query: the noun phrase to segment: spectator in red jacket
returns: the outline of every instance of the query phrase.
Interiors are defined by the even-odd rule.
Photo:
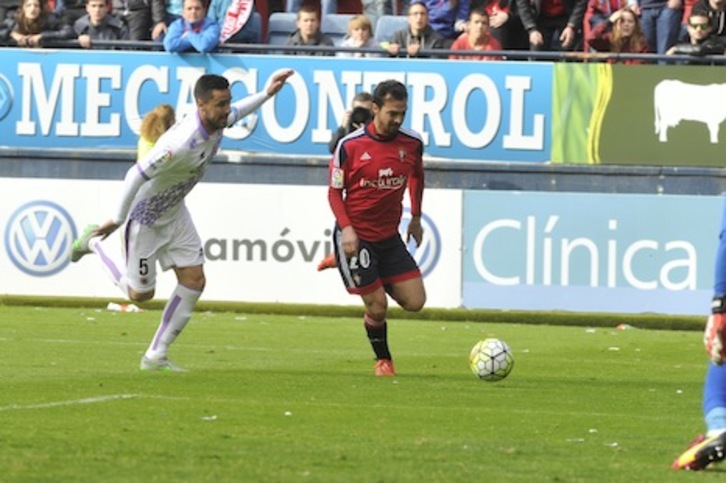
[[[501,50],[501,45],[490,33],[490,20],[485,8],[481,7],[470,11],[466,24],[465,31],[454,42],[451,47],[451,50],[462,50],[469,51],[473,50],[484,51]],[[449,58],[455,60],[503,60],[501,56],[479,55],[475,56],[469,55],[450,55]]]

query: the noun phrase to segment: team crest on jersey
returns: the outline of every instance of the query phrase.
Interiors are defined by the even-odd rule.
[[[342,169],[338,168],[333,168],[331,175],[331,187],[338,189],[343,189],[344,174]]]
[[[150,168],[155,169],[155,170],[161,168],[161,166],[170,161],[172,157],[172,152],[168,150],[162,153],[151,163]]]

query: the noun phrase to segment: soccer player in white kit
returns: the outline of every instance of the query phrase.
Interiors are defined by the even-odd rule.
[[[115,283],[131,301],[145,302],[154,296],[157,261],[163,270],[174,269],[178,283],[163,311],[160,324],[140,363],[141,370],[184,370],[167,359],[167,351],[191,317],[192,311],[205,286],[203,246],[184,201],[185,197],[201,179],[222,141],[223,130],[257,109],[280,90],[294,71],[286,70],[275,74],[266,90],[231,104],[229,81],[220,75],[205,74],[195,83],[194,94],[198,113],[186,117],[163,134],[152,150],[129,169],[125,177],[122,197],[111,219],[100,225],[89,225],[73,245],[70,259],[75,263],[88,253],[95,252]],[[125,223],[124,244],[125,266],[120,266],[106,250],[102,241]]]

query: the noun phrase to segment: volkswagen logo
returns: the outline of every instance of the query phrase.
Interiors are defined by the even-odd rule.
[[[422,213],[421,221],[423,232],[423,239],[420,246],[416,247],[415,243],[412,239],[408,246],[409,251],[418,265],[423,277],[425,277],[431,273],[438,262],[441,251],[441,239],[438,230],[430,217]],[[399,231],[404,241],[406,240],[407,227],[411,217],[411,213],[409,208],[405,208],[399,227]]]
[[[73,241],[76,237],[76,230],[72,218],[60,205],[47,201],[33,201],[20,207],[12,214],[6,227],[5,238],[5,244],[10,260],[20,270],[28,275],[43,277],[52,275],[64,269],[69,263],[69,254]]]
[[[14,96],[12,86],[9,80],[4,75],[0,74],[0,120],[4,119],[9,113],[13,105],[14,100]]]

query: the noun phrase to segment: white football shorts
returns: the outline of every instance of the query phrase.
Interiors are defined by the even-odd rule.
[[[132,220],[127,223],[125,245],[127,263],[126,270],[129,286],[137,292],[144,293],[154,290],[156,279],[156,263],[160,265],[163,271],[176,267],[189,267],[203,265],[205,261],[201,239],[198,234],[187,207],[183,205],[169,223],[159,226],[150,226],[142,225]]]

